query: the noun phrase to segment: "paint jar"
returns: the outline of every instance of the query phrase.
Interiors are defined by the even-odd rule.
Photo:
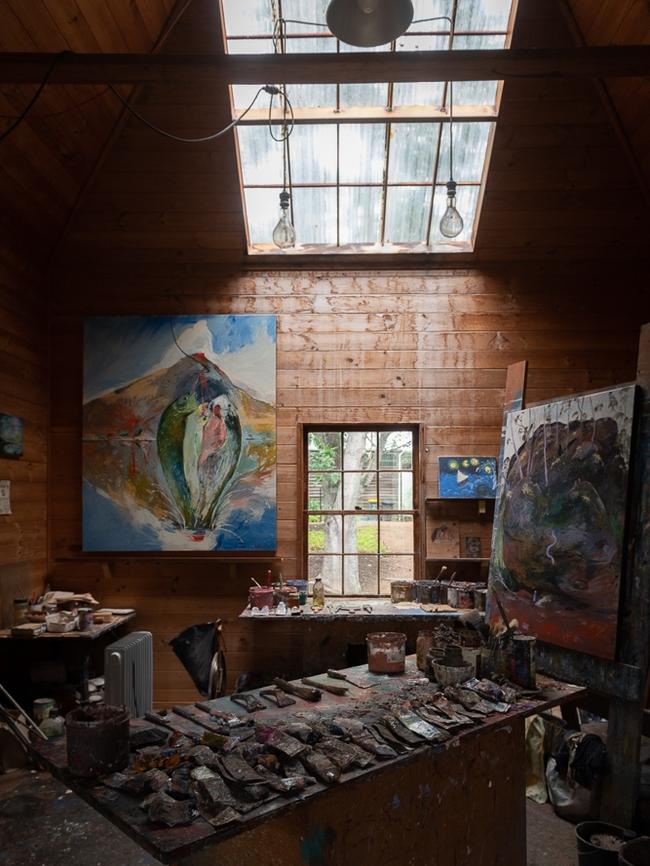
[[[55,707],[55,701],[51,698],[40,698],[33,701],[33,717],[36,724],[40,726],[45,719],[49,718]]]
[[[459,609],[465,610],[474,608],[474,590],[472,584],[465,584],[458,587],[457,592],[457,602],[455,606]]]
[[[432,602],[435,595],[435,603],[446,605],[448,604],[448,590],[449,586],[447,582],[440,580],[435,580],[432,589]]]
[[[391,602],[395,604],[403,602],[410,602],[414,600],[415,596],[415,586],[414,581],[402,580],[391,581]]]
[[[28,622],[29,603],[27,598],[17,598],[13,600],[13,625],[17,626]]]
[[[510,679],[516,684],[528,689],[534,689],[536,685],[536,637],[527,635],[516,635],[512,638],[510,666]]]
[[[368,670],[373,673],[384,674],[400,674],[405,672],[406,638],[405,633],[385,632],[368,634],[366,639],[368,652]]]
[[[486,612],[487,590],[488,589],[480,588],[474,590],[474,600],[476,609],[482,612]]]
[[[421,604],[430,604],[432,601],[432,588],[435,581],[427,580],[420,580],[415,582],[416,601]]]
[[[249,588],[249,601],[251,608],[256,607],[260,610],[265,607],[269,608],[273,606],[274,596],[273,589],[270,587],[260,587],[254,586]]]
[[[416,662],[419,670],[426,672],[430,669],[427,660],[427,656],[432,649],[434,644],[434,632],[422,630],[418,632],[416,644]]]
[[[457,608],[458,606],[458,592],[459,588],[458,585],[452,583],[448,585],[447,594],[448,598],[447,602],[450,607]]]
[[[308,585],[308,581],[299,579],[291,579],[286,581],[286,585],[297,590],[299,601],[299,605],[303,606],[307,603]]]
[[[77,609],[78,621],[78,626],[80,631],[84,631],[90,628],[94,623],[94,613],[92,608],[86,607],[81,607]]]

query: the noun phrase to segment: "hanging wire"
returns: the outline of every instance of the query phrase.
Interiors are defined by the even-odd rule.
[[[9,126],[0,134],[0,143],[17,129],[20,124],[25,120],[41,95],[52,73],[62,54],[66,54],[70,52],[62,52],[55,56],[47,70],[45,75],[32,97],[25,107]]]

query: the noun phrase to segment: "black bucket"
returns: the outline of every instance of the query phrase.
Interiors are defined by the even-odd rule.
[[[650,837],[642,837],[626,843],[622,848],[619,854],[619,862],[620,866],[650,866]]]
[[[635,833],[612,824],[596,821],[581,822],[576,827],[576,834],[579,866],[618,866],[620,849],[624,843],[634,838]],[[593,836],[613,837],[613,845],[609,848],[592,842]],[[614,846],[616,840],[620,840],[620,845]]]

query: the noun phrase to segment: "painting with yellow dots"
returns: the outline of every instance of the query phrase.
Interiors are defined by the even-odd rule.
[[[497,486],[497,473],[496,458],[492,457],[462,456],[447,456],[439,458],[439,497],[480,499],[495,498]]]

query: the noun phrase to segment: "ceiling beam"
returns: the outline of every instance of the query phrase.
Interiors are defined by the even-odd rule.
[[[54,62],[48,82],[52,84],[160,84],[207,83],[219,84],[304,83],[349,83],[496,80],[515,78],[633,77],[650,75],[650,45],[602,46],[551,49],[464,50],[419,52],[264,55],[82,54],[0,53],[0,84],[35,84],[41,82]]]

